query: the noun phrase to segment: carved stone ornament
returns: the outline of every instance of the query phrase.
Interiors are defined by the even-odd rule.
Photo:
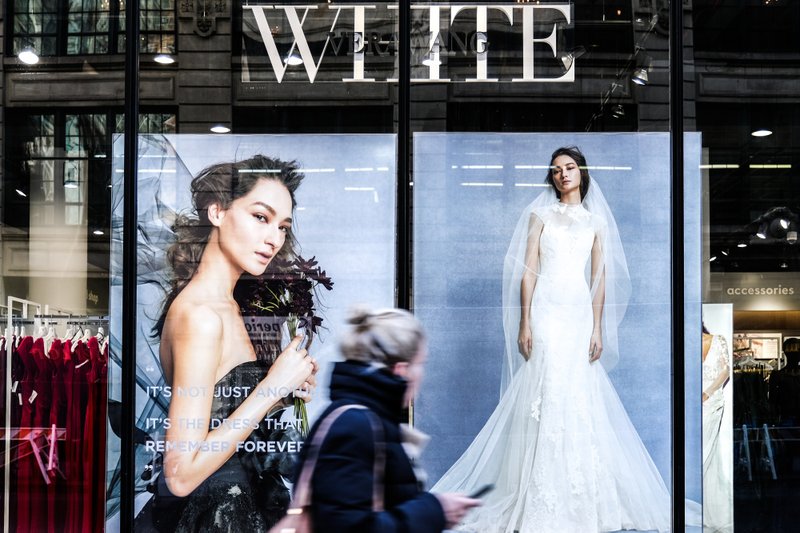
[[[193,18],[194,33],[202,37],[209,37],[216,32],[216,24],[217,18],[230,18],[230,4],[229,0],[180,0],[179,5],[179,16],[182,18]]]

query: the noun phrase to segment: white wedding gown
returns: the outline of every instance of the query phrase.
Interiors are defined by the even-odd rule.
[[[726,411],[725,399],[726,387],[721,385],[703,404],[703,518],[704,532],[728,533],[733,531],[733,495],[732,468],[733,444],[732,429],[730,413]],[[710,347],[702,366],[703,390],[707,390],[720,374],[730,368],[728,363],[729,355],[726,341],[723,336],[715,335],[712,339]]]
[[[606,223],[580,206],[557,204],[536,214],[544,222],[539,244],[540,269],[531,304],[533,352],[529,360],[516,372],[493,414],[463,455],[433,487],[433,492],[469,492],[490,481],[496,488],[484,497],[482,506],[472,511],[456,530],[489,533],[511,532],[584,533],[626,529],[666,531],[670,529],[670,494],[630,420],[600,361],[589,363],[589,346],[594,323],[591,296],[585,273],[595,239]]]

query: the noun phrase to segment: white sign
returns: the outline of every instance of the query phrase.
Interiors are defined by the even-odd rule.
[[[538,77],[535,70],[534,47],[538,42],[545,45],[555,59],[558,55],[559,31],[571,23],[571,3],[533,4],[511,4],[463,5],[410,5],[415,13],[428,17],[427,54],[422,64],[427,67],[427,77],[413,78],[412,82],[450,82],[450,78],[440,78],[441,49],[445,39],[441,21],[446,20],[451,25],[457,20],[474,20],[475,35],[473,45],[476,63],[473,76],[463,80],[469,82],[499,82],[498,78],[490,78],[488,72],[492,54],[487,36],[490,11],[502,15],[501,19],[507,22],[509,28],[521,27],[519,44],[522,60],[521,71],[510,81],[546,83],[575,81],[575,62],[573,61],[562,75],[555,77]],[[375,5],[332,5],[327,8],[330,13],[330,24],[327,38],[321,53],[316,56],[311,52],[304,24],[310,12],[319,10],[318,4],[292,5],[243,5],[246,17],[252,16],[255,22],[277,84],[282,82],[288,68],[292,66],[280,52],[277,44],[282,36],[278,33],[283,25],[288,25],[298,66],[302,64],[309,83],[314,83],[328,50],[333,46],[332,39],[344,13],[352,11],[352,27],[346,28],[352,32],[352,76],[342,78],[342,82],[391,82],[397,79],[380,80],[365,77],[367,41],[365,29],[369,16],[377,13]],[[543,30],[541,20],[553,21],[554,15],[559,22],[546,22],[552,28],[547,37],[534,38],[534,29]],[[393,4],[387,8],[397,10],[399,5]],[[243,72],[243,81],[249,81],[249,76]]]

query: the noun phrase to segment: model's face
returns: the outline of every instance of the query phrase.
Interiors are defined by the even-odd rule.
[[[560,155],[553,160],[551,165],[552,169],[552,177],[555,185],[562,197],[577,189],[579,191],[581,183],[581,176],[580,169],[576,161],[568,155]]]
[[[221,211],[213,224],[218,227],[220,248],[230,261],[243,271],[255,276],[263,274],[271,260],[282,248],[292,225],[292,203],[290,194],[286,187],[278,181],[269,179],[262,179],[257,182],[249,193],[233,201],[229,207]]]

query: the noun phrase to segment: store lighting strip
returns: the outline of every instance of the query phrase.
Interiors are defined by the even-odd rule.
[[[459,185],[467,187],[501,187],[504,185],[499,182],[463,182]]]
[[[791,169],[793,165],[789,164],[750,164],[749,167],[751,169]]]
[[[505,167],[502,165],[461,165],[460,168],[464,170],[501,170]],[[452,165],[451,168],[453,169],[457,169],[460,167],[457,165]]]

